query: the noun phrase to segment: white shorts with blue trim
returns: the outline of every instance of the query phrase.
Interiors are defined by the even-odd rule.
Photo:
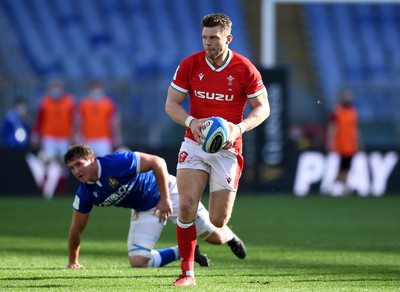
[[[139,255],[141,256],[150,257],[150,253],[161,234],[166,222],[160,223],[158,215],[154,215],[155,208],[149,209],[151,210],[137,212],[133,209],[130,211],[132,212],[130,228],[129,230],[127,244],[129,256],[135,256]],[[197,235],[201,238],[205,239],[211,235],[215,230],[216,227],[210,222],[208,211],[200,201],[198,208],[196,219],[196,223]],[[178,214],[179,197],[176,182],[176,178],[170,175],[169,179],[171,202],[172,200],[173,214],[168,218],[176,225]]]

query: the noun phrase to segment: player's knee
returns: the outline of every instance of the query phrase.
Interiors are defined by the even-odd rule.
[[[211,244],[220,245],[225,243],[226,241],[226,237],[222,230],[223,229],[216,229],[211,235],[206,238],[205,239],[206,242]],[[201,238],[201,235],[200,236]]]
[[[189,217],[194,217],[197,211],[197,202],[190,200],[181,200],[179,204],[179,217],[183,219],[187,219]]]
[[[221,216],[220,214],[210,214],[210,220],[213,225],[219,228],[221,228],[225,225],[226,225],[229,220],[229,218],[225,216]]]
[[[130,265],[133,268],[147,268],[149,263],[149,258],[141,256],[131,256],[129,257]]]
[[[214,222],[212,219],[211,221],[216,227],[221,228],[222,228],[223,224],[224,226],[224,221],[220,220],[218,221],[214,220]]]
[[[148,268],[148,265],[143,263],[131,262],[130,261],[131,268]]]

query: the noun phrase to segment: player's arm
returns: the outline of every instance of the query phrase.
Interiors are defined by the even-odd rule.
[[[189,115],[185,109],[180,105],[184,101],[186,94],[179,91],[175,89],[170,86],[168,90],[168,92],[165,106],[165,110],[168,115],[175,121],[181,125],[185,126],[185,122]]]
[[[185,98],[186,94],[182,93],[175,89],[170,86],[168,90],[167,101],[166,99],[165,109],[166,113],[175,121],[181,125],[185,126],[190,128],[196,140],[199,144],[203,144],[201,139],[205,138],[201,132],[201,128],[205,119],[196,119],[190,116],[186,111],[181,105],[181,104]]]
[[[240,123],[240,127],[243,127],[243,132],[245,132],[249,131],[253,129],[259,125],[265,120],[267,119],[270,114],[270,109],[267,92],[266,91],[263,93],[255,98],[249,99],[249,101],[253,108],[249,113],[245,119]]]
[[[169,174],[168,170],[167,165],[164,159],[158,156],[140,152],[140,172],[146,172],[152,170],[156,179],[158,185],[160,196],[160,200],[156,207],[155,213],[159,211],[159,216],[160,222],[167,219],[171,215],[173,211],[172,206],[169,190]]]
[[[66,268],[85,268],[79,264],[78,260],[79,254],[80,249],[81,235],[87,224],[89,216],[89,214],[84,214],[74,210],[71,224],[69,234],[68,244],[69,252],[69,262]]]

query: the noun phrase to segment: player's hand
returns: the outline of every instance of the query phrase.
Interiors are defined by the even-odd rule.
[[[208,118],[205,118],[201,119],[193,119],[191,123],[190,124],[190,128],[193,135],[196,141],[199,145],[202,145],[205,138],[205,137],[201,131],[202,128],[204,123],[207,119]]]
[[[238,125],[230,122],[228,122],[229,132],[229,136],[228,140],[225,145],[222,149],[226,150],[231,148],[232,147],[233,147],[235,141],[241,134],[240,129]]]
[[[160,200],[156,207],[154,214],[159,216],[159,222],[165,222],[173,212],[172,203],[172,202],[169,197],[167,198],[160,198]]]
[[[67,268],[72,269],[82,269],[86,268],[77,262],[74,263],[69,263],[67,266]]]

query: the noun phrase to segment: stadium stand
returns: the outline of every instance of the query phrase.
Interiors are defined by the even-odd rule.
[[[24,95],[36,100],[39,94],[44,88],[43,82],[54,77],[61,77],[67,81],[71,90],[80,98],[86,89],[84,83],[95,78],[108,81],[107,87],[111,89],[118,87],[112,94],[120,98],[122,115],[126,117],[124,130],[136,132],[145,125],[154,128],[161,128],[155,132],[162,132],[162,127],[171,125],[172,121],[164,114],[164,104],[165,94],[177,65],[183,58],[196,51],[201,50],[200,20],[203,15],[214,12],[225,11],[233,19],[235,42],[231,47],[251,58],[240,0],[226,0],[216,1],[208,0],[196,1],[176,0],[172,1],[154,0],[87,0],[83,1],[65,0],[1,0],[0,5],[0,15],[4,15],[3,35],[10,35],[16,40],[15,45],[19,47],[21,59],[32,75],[38,80],[37,87]],[[10,56],[4,41],[1,50],[4,60],[16,59]],[[136,136],[144,137],[149,130]],[[138,114],[132,118],[131,112]],[[155,139],[148,137],[146,141]]]
[[[399,72],[400,32],[400,5],[369,5],[333,4],[309,4],[304,6],[304,18],[307,25],[310,44],[320,78],[321,86],[330,108],[335,102],[338,90],[344,87],[350,87],[355,88],[358,98],[362,119],[367,120],[385,120],[387,116],[380,108],[385,105],[389,110],[391,106],[391,96],[382,100],[382,94],[362,92],[356,88],[366,84],[389,88],[394,80],[400,81],[397,72]]]
[[[154,0],[149,1],[131,0],[112,1],[108,0],[94,1],[50,0],[3,0],[0,4],[20,42],[25,56],[36,73],[41,76],[61,75],[67,78],[98,78],[113,79],[136,78],[140,76],[152,76],[173,72],[177,64],[184,56],[201,49],[199,35],[200,19],[203,14],[212,12],[216,8],[228,7],[229,13],[235,24],[235,36],[238,50],[249,56],[249,52],[241,19],[239,1],[213,1],[209,0],[192,2],[183,0],[170,1]]]
[[[40,80],[36,85],[25,86],[24,95],[35,99],[44,87],[41,82],[55,76],[65,78],[78,98],[86,89],[83,82],[97,78],[107,80],[107,86],[119,100],[125,125],[125,131],[137,133],[143,124],[156,128],[158,124],[169,129],[173,123],[164,113],[163,106],[166,90],[178,62],[184,57],[195,51],[202,49],[200,35],[200,20],[203,15],[213,12],[226,12],[232,18],[234,39],[231,48],[253,59],[243,6],[249,2],[240,0],[207,0],[197,1],[175,0],[171,1],[155,0],[87,0],[83,1],[65,0],[1,0],[0,4],[1,34],[7,38],[0,43],[2,74],[14,80]],[[308,38],[305,40],[309,45],[319,84],[327,109],[333,106],[338,90],[346,86],[355,92],[362,121],[368,123],[389,123],[400,119],[399,113],[394,110],[400,108],[400,102],[398,96],[400,80],[400,5],[390,4],[381,5],[353,4],[321,4],[300,5]],[[10,99],[17,86],[3,90]],[[135,136],[146,137],[146,132]],[[153,139],[148,137],[143,143]],[[400,125],[396,129],[400,134]]]

